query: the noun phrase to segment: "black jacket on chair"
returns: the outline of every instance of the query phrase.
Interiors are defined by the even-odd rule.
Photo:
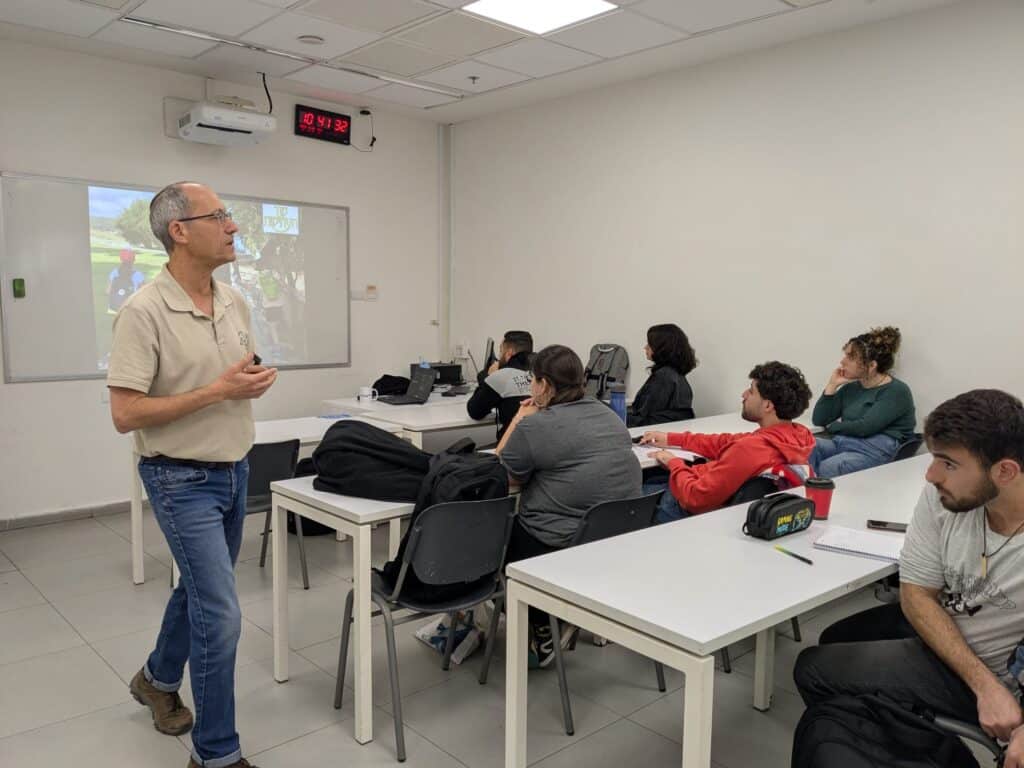
[[[641,389],[637,392],[628,416],[628,427],[645,426],[694,418],[694,412],[692,408],[693,392],[685,377],[673,368],[666,366],[655,366]]]
[[[314,489],[346,495],[389,501],[416,501],[422,481],[428,471],[430,455],[395,435],[363,422],[343,420],[332,425],[312,455],[317,475],[313,483]]]

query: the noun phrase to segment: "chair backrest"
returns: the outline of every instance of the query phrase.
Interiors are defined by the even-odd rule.
[[[409,533],[403,559],[403,566],[393,594],[400,594],[408,565],[422,583],[436,586],[474,581],[489,575],[496,575],[501,571],[516,512],[516,499],[510,495],[502,498],[473,501],[441,503],[423,510],[416,519]]]
[[[746,480],[727,503],[726,506],[755,501],[760,499],[769,494],[774,493],[779,490],[777,482],[774,478],[761,475]]]
[[[644,496],[601,503],[590,508],[583,517],[579,528],[572,541],[570,546],[583,544],[647,528],[651,525],[662,492],[658,491]]]
[[[913,435],[900,444],[894,457],[894,461],[903,460],[915,456],[923,443],[923,435],[920,433],[913,433]]]
[[[296,439],[274,443],[258,443],[253,445],[248,455],[249,465],[249,474],[247,490],[247,511],[256,511],[261,504],[269,503],[271,493],[269,485],[273,482],[293,478],[298,460],[300,441]]]

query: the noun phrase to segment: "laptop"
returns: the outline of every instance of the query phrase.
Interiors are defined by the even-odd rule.
[[[413,373],[408,389],[404,395],[387,395],[378,397],[378,402],[394,405],[421,404],[426,403],[432,390],[437,372],[432,368],[417,368]]]

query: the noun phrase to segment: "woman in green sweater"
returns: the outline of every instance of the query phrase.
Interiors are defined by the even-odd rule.
[[[843,348],[843,358],[831,376],[813,411],[812,420],[815,425],[826,429],[818,438],[809,460],[817,476],[830,478],[887,463],[893,460],[901,443],[914,434],[916,419],[913,398],[908,385],[890,375],[901,340],[899,329],[892,327],[873,329],[849,340]]]

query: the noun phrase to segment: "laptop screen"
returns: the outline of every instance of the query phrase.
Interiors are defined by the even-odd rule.
[[[424,401],[428,398],[432,389],[436,375],[436,371],[432,368],[418,368],[413,372],[413,376],[406,394],[420,398]]]

